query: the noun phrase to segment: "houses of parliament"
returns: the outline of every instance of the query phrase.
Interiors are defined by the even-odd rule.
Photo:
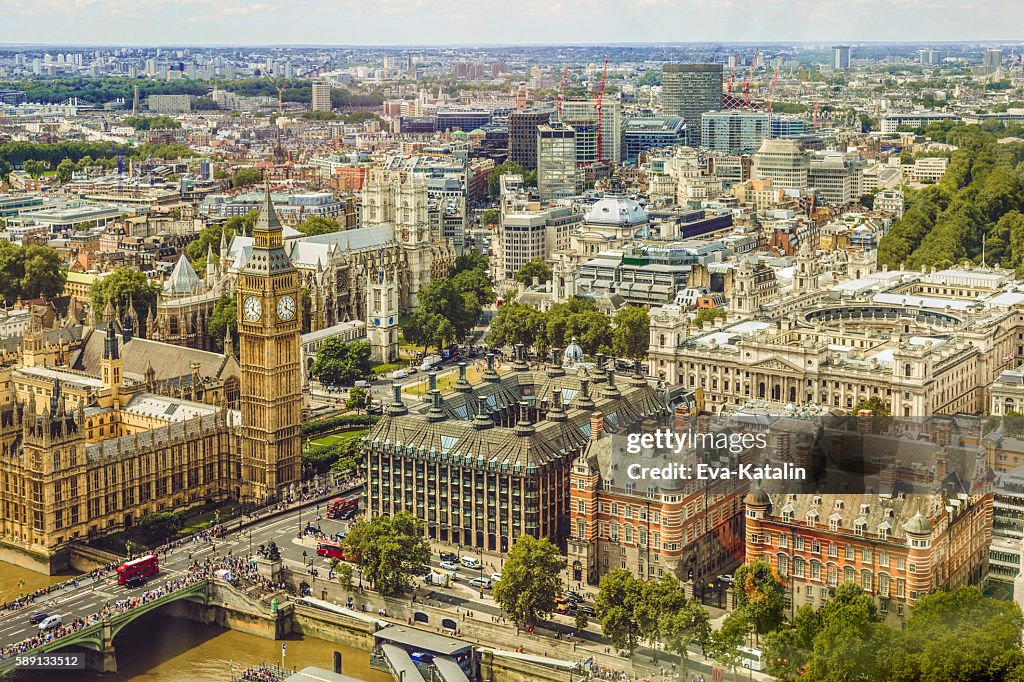
[[[239,339],[238,360],[229,345],[224,355],[137,337],[133,319],[119,323],[111,310],[104,311],[102,323],[47,330],[35,314],[18,347],[2,348],[4,362],[0,375],[0,559],[47,573],[63,569],[69,560],[68,544],[131,527],[147,514],[228,499],[259,505],[287,495],[300,478],[301,372],[300,364],[299,275],[285,252],[281,225],[267,193],[252,239],[252,248],[236,282]]]

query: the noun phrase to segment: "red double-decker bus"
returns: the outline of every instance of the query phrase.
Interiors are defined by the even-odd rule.
[[[346,518],[350,518],[358,513],[359,503],[359,494],[330,499],[326,505],[326,516],[331,519]]]
[[[354,560],[350,552],[346,546],[337,542],[326,540],[318,542],[316,550],[317,556],[332,558],[336,558],[340,560]]]
[[[145,579],[157,574],[159,570],[158,557],[154,554],[149,554],[126,562],[119,565],[116,570],[118,575],[118,583],[124,585],[128,581],[137,577]]]

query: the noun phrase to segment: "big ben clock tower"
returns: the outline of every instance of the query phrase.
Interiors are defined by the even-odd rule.
[[[276,214],[267,188],[262,210],[253,231],[253,243],[250,255],[240,272],[236,287],[241,375],[240,392],[243,479],[247,482],[247,502],[261,503],[285,496],[287,487],[300,480],[301,374],[298,276],[283,248],[282,226]]]

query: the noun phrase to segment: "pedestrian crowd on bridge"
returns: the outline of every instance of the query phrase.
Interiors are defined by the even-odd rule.
[[[78,587],[80,583],[80,576],[76,576],[59,583],[40,588],[29,594],[21,596],[17,598],[3,601],[0,605],[0,610],[17,610],[36,603],[40,600],[45,601],[51,598],[52,595],[61,591],[67,588]]]
[[[178,590],[192,585],[209,577],[205,570],[187,574],[180,578],[165,581],[162,585],[145,591],[139,595],[119,600],[111,604],[107,604],[99,611],[84,617],[78,617],[53,629],[36,635],[11,645],[0,648],[0,660],[22,655],[37,648],[101,622],[106,619],[126,612],[141,605],[147,604]]]
[[[287,589],[285,583],[275,583],[260,575],[249,558],[231,557],[230,552],[224,557],[208,557],[204,563],[194,561],[185,577],[167,581],[157,589],[147,590],[138,596],[119,600],[112,605],[106,605],[101,611],[82,618],[76,618],[51,630],[0,648],[0,661],[20,655],[99,622],[104,618],[116,615],[159,598],[174,591],[213,577],[216,570],[226,569],[231,572],[231,584],[238,588],[259,587],[259,598]],[[51,595],[65,589],[77,588],[85,578],[91,578],[95,584],[104,576],[115,572],[118,564],[110,563],[86,574],[70,578],[60,583],[40,588],[29,594],[0,603],[0,611],[17,610],[51,599]],[[248,516],[252,519],[328,494],[334,489],[340,490],[359,482],[358,477],[352,476],[336,481],[334,486],[321,486],[307,489],[296,497],[288,496],[287,500]],[[152,553],[165,557],[175,549],[201,542],[210,542],[216,549],[216,541],[230,531],[223,523],[201,531],[192,536],[168,542],[153,549]]]

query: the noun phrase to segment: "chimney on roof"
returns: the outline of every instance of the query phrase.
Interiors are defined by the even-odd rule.
[[[550,364],[547,371],[547,376],[554,377],[563,376],[565,373],[561,365],[562,349],[558,347],[553,347],[551,350],[552,356]]]
[[[606,379],[606,359],[604,353],[596,353],[596,367],[593,376],[593,380],[594,384],[598,384],[603,383]]]
[[[492,352],[488,352],[486,356],[486,370],[483,376],[483,378],[487,381],[491,382],[499,380],[499,376],[495,369],[495,354]]]
[[[590,438],[594,441],[598,440],[603,432],[603,413],[595,411],[590,416]]]
[[[519,419],[514,430],[517,436],[525,436],[535,434],[535,429],[530,420],[530,411],[529,404],[525,401],[519,402]]]
[[[588,409],[593,408],[595,404],[590,395],[589,386],[590,380],[586,377],[582,377],[580,381],[580,393],[576,401],[576,406],[581,409]]]
[[[514,349],[515,351],[514,371],[525,371],[529,369],[526,359],[525,346],[522,344],[516,344]]]
[[[618,398],[621,394],[615,383],[615,376],[613,371],[606,373],[607,380],[607,384],[602,391],[602,396],[610,398]]]
[[[566,420],[567,416],[563,407],[563,398],[561,389],[556,389],[552,391],[552,405],[550,411],[548,412],[547,419],[551,421],[561,422]]]
[[[394,383],[392,384],[393,396],[393,401],[389,408],[389,415],[399,415],[404,414],[408,411],[402,400],[402,388],[400,384]]]
[[[467,373],[467,363],[465,362],[458,363],[459,371],[459,377],[455,385],[455,391],[462,393],[472,392],[472,386],[468,380]]]
[[[440,391],[434,389],[430,391],[431,402],[431,406],[427,413],[427,422],[437,422],[446,419],[446,415],[443,409],[443,399]]]
[[[488,400],[486,396],[481,395],[477,397],[478,403],[478,408],[477,413],[473,421],[473,427],[477,429],[486,429],[494,426],[494,422],[490,415]]]

